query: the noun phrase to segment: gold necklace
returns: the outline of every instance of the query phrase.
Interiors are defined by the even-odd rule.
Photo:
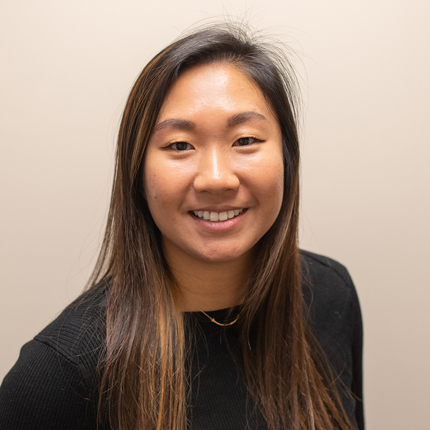
[[[195,307],[207,317],[213,323],[219,326],[224,327],[230,326],[236,323],[239,318],[239,314],[232,322],[228,323],[221,323],[217,321],[212,317],[209,315],[199,307],[196,304],[192,303]]]
[[[197,308],[215,324],[219,326],[224,327],[230,326],[236,323],[239,317],[239,314],[232,322],[228,323],[221,323],[217,321],[205,312],[199,308]]]

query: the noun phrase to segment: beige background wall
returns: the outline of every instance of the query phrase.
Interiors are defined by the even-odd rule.
[[[365,389],[368,430],[429,429],[430,291],[429,117],[430,113],[430,3],[426,0],[308,0],[204,1],[177,0],[156,2],[123,0],[3,0],[0,4],[1,85],[0,108],[0,203],[0,340],[0,380],[16,360],[21,345],[30,339],[80,292],[91,269],[105,221],[112,177],[115,135],[124,101],[133,81],[147,60],[195,21],[224,13],[242,16],[247,10],[250,22],[260,28],[269,27],[286,38],[302,59],[296,64],[302,77],[304,106],[301,246],[338,259],[348,267],[358,288],[365,321]]]

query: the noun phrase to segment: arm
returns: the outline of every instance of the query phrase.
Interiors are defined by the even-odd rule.
[[[95,428],[95,421],[94,404],[88,398],[88,390],[84,383],[79,367],[73,363],[50,346],[36,340],[32,341],[23,346],[18,361],[5,378],[0,388],[0,429],[5,430],[75,430]]]
[[[340,389],[344,406],[353,423],[357,425],[357,430],[364,430],[363,393],[362,359],[363,349],[363,333],[360,306],[355,287],[347,269],[342,265],[331,259],[302,250],[302,260],[304,275],[304,293],[306,303],[310,306],[312,326],[323,349],[333,368],[335,376],[339,376],[352,397]]]
[[[365,426],[364,421],[363,396],[363,329],[361,313],[358,298],[354,288],[354,313],[355,327],[354,329],[352,346],[353,364],[352,372],[353,380],[352,389],[353,393],[356,397],[356,408],[355,415],[359,430],[364,430]]]

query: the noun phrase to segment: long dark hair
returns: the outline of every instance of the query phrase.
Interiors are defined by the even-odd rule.
[[[183,315],[177,308],[169,283],[169,270],[161,250],[160,233],[154,223],[142,193],[143,165],[145,150],[168,90],[183,71],[196,65],[218,62],[226,62],[235,66],[258,85],[278,119],[282,133],[284,165],[284,190],[282,206],[276,221],[255,247],[257,255],[238,322],[244,369],[249,390],[267,421],[270,429],[316,430],[351,429],[320,347],[309,328],[304,314],[297,238],[299,197],[299,150],[297,130],[297,100],[296,81],[288,60],[275,48],[260,43],[241,25],[215,25],[200,29],[176,41],[156,55],[146,66],[135,83],[126,105],[119,132],[114,184],[107,226],[101,252],[90,283],[91,292],[101,288],[101,280],[111,280],[107,310],[107,334],[104,357],[100,364],[102,371],[99,406],[114,429],[162,429],[183,430],[187,428],[187,378],[185,367],[189,346],[185,340]],[[248,347],[251,333],[254,347]]]

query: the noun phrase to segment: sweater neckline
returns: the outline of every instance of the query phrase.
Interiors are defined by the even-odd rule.
[[[185,312],[186,315],[195,319],[202,323],[207,323],[211,325],[216,325],[206,316],[208,315],[212,318],[214,318],[217,322],[222,323],[228,323],[235,319],[239,313],[242,307],[243,306],[239,305],[233,307],[210,311],[205,311],[205,313],[198,311]]]

